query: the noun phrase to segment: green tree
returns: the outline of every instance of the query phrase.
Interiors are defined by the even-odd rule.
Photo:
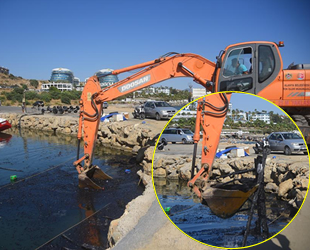
[[[39,95],[35,92],[33,91],[27,91],[25,94],[25,96],[26,100],[30,100],[39,99]]]
[[[71,104],[71,100],[70,100],[69,96],[66,95],[62,95],[61,98],[61,102],[65,104],[69,104],[70,105]]]
[[[38,81],[34,79],[30,79],[30,85],[36,88],[38,87],[39,83]]]
[[[52,99],[60,99],[61,95],[61,91],[55,87],[53,86],[52,85],[49,89],[49,93],[50,93]]]
[[[44,92],[40,94],[40,99],[45,102],[50,102],[52,98],[50,94],[51,93],[45,92]]]

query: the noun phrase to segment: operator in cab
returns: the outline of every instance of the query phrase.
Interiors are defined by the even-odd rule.
[[[248,70],[244,64],[240,64],[237,58],[233,58],[235,59],[232,59],[232,65],[235,69],[235,70],[234,74],[237,75],[239,75],[248,74]]]

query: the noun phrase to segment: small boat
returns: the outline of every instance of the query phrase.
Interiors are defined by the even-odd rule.
[[[6,119],[0,118],[0,132],[5,130],[11,128],[11,125]]]

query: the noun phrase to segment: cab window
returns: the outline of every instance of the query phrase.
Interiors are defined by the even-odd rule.
[[[252,48],[250,47],[246,47],[244,48],[239,48],[231,51],[228,56],[227,58],[224,66],[223,77],[239,76],[252,73]]]
[[[260,47],[259,45],[258,52],[259,52],[258,57],[259,62],[258,65],[258,77],[259,83],[261,83],[268,79],[273,73],[275,69],[275,60],[274,55],[270,47],[265,45],[261,45]]]
[[[253,85],[253,79],[250,77],[246,78],[236,79],[224,81],[223,80],[220,84],[220,91],[240,91],[244,92],[248,90],[252,89]]]

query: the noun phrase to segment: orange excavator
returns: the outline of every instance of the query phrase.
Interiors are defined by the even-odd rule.
[[[308,143],[310,143],[310,136],[308,122],[310,111],[310,64],[304,64],[290,65],[288,69],[284,70],[279,48],[284,46],[283,42],[276,43],[272,42],[248,42],[228,46],[225,50],[221,51],[215,63],[199,55],[191,54],[168,53],[156,59],[151,61],[106,73],[112,75],[116,75],[133,70],[142,69],[136,73],[101,90],[98,76],[90,77],[85,86],[80,99],[80,113],[78,135],[79,142],[84,134],[84,155],[80,158],[78,145],[78,157],[74,164],[79,174],[82,186],[87,185],[96,188],[101,188],[91,181],[91,177],[102,179],[111,178],[97,167],[92,165],[93,152],[99,124],[103,102],[112,100],[116,98],[171,78],[182,77],[190,77],[211,92],[230,91],[241,91],[255,94],[268,99],[282,108],[294,119],[300,127]],[[81,165],[84,160],[84,166]]]

